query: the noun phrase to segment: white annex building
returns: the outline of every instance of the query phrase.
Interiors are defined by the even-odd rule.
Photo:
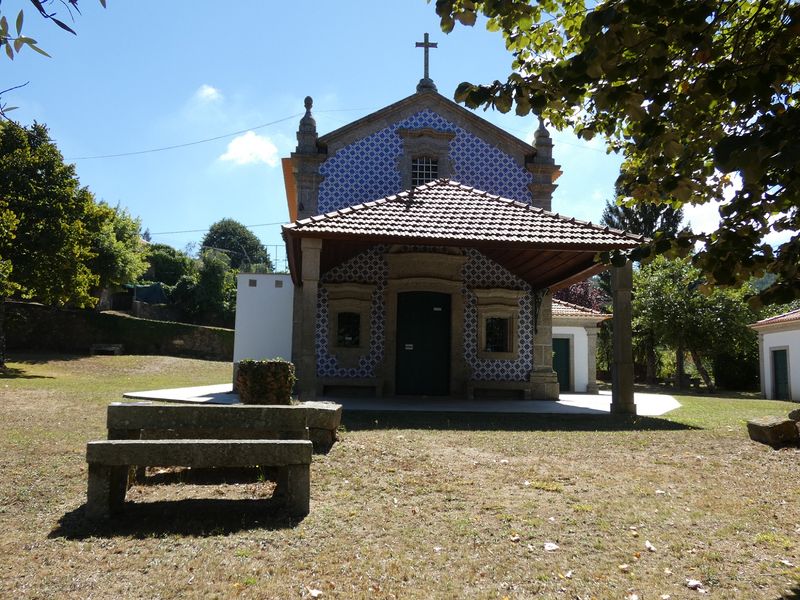
[[[800,402],[800,308],[784,314],[767,318],[750,326],[759,333],[759,345],[761,390],[765,398],[789,400]]]

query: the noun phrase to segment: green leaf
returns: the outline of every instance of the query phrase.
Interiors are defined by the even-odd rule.
[[[31,49],[40,54],[46,57],[50,58],[51,56],[46,52],[34,44],[32,43],[31,43],[27,45],[31,48]]]
[[[64,30],[69,32],[75,35],[77,35],[75,31],[70,27],[58,19],[53,16],[50,16],[50,19],[58,26]]]
[[[18,37],[21,33],[23,22],[24,15],[23,14],[23,10],[20,10],[16,19],[16,30]]]
[[[7,41],[4,45],[7,56],[12,60],[14,59],[14,52],[11,46]]]

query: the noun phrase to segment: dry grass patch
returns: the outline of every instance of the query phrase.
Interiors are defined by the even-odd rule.
[[[22,375],[0,380],[0,528],[0,597],[153,598],[308,598],[315,589],[325,598],[624,598],[633,592],[644,598],[698,596],[686,587],[687,578],[699,579],[714,598],[777,598],[800,581],[800,506],[797,481],[799,453],[795,448],[777,451],[749,442],[741,422],[755,415],[785,413],[791,405],[764,401],[682,397],[685,407],[664,419],[576,419],[542,416],[346,415],[347,431],[329,454],[313,457],[311,514],[298,524],[269,509],[272,484],[253,474],[232,474],[226,484],[210,485],[197,473],[163,473],[158,477],[173,484],[134,487],[126,520],[94,529],[82,516],[86,484],[84,442],[103,436],[104,405],[125,390],[218,383],[231,376],[228,363],[127,356],[54,360],[33,357],[13,365]]]

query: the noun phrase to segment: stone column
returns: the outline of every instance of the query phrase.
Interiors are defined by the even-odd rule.
[[[322,245],[322,239],[303,238],[301,242],[302,264],[302,285],[299,299],[300,317],[294,324],[299,326],[300,332],[298,337],[299,349],[295,351],[298,381],[297,388],[300,399],[304,401],[314,400],[317,392],[316,359],[316,328],[318,293],[320,270],[320,256]]]
[[[633,375],[631,305],[632,271],[632,264],[629,260],[623,267],[615,267],[611,269],[612,275],[611,279],[613,306],[613,355],[612,378],[612,393],[611,414],[621,414],[636,415],[636,408],[633,395]]]
[[[532,400],[559,400],[559,386],[557,376],[552,366],[552,300],[549,293],[542,300],[538,316],[538,332],[534,335],[533,346],[533,362],[530,380]]]
[[[589,394],[597,394],[599,391],[597,383],[596,369],[597,361],[596,353],[597,351],[597,343],[599,328],[595,327],[586,327],[588,348],[588,380],[586,392]]]

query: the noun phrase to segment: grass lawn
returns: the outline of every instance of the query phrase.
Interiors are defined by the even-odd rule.
[[[104,438],[105,405],[130,390],[224,382],[230,378],[230,364],[161,357],[12,357],[12,373],[0,379],[0,597],[11,598],[556,598],[694,598],[700,594],[686,587],[687,579],[697,579],[712,597],[754,599],[800,598],[800,449],[776,450],[748,441],[745,420],[760,415],[784,415],[798,405],[750,398],[680,396],[682,408],[662,418],[625,419],[530,416],[345,414],[347,430],[328,455],[313,457],[311,514],[298,524],[264,507],[273,486],[255,477],[239,477],[221,485],[204,485],[187,473],[174,485],[137,486],[129,492],[128,518],[96,529],[82,518],[86,489],[85,442]]]

